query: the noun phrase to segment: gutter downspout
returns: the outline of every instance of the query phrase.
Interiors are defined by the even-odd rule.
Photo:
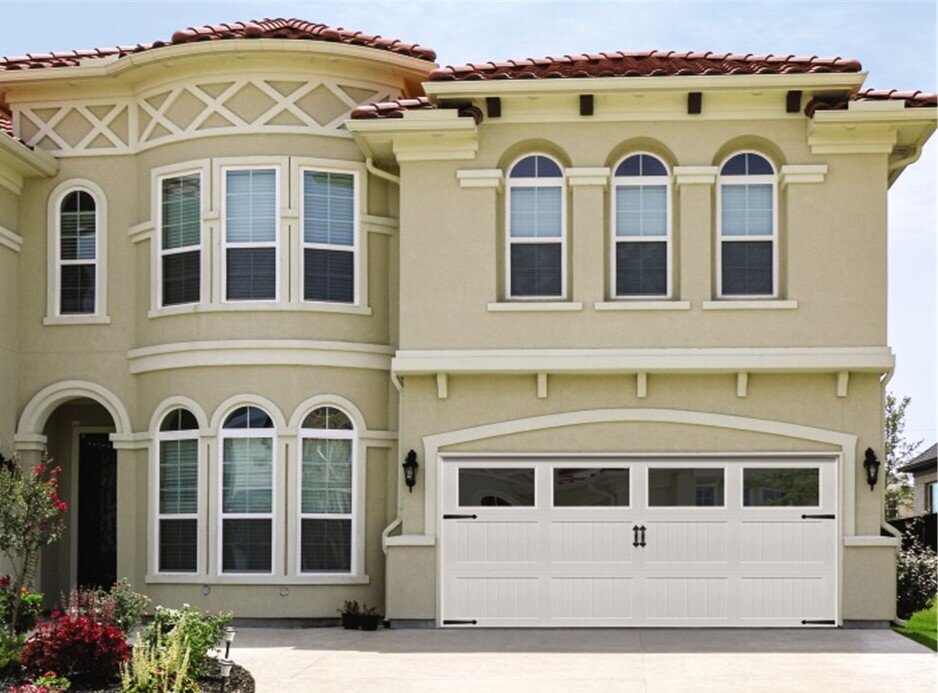
[[[374,165],[372,157],[366,157],[365,162],[366,170],[376,176],[399,186],[400,184],[400,177],[383,170]]]
[[[901,548],[902,533],[883,518],[881,525],[881,529],[899,540],[899,544],[896,549],[898,552]],[[883,391],[883,396],[885,397],[886,388],[893,377],[895,371],[894,369],[887,372],[881,380]],[[916,159],[922,154],[920,149],[914,159]],[[892,170],[892,166],[890,166],[890,170]],[[886,482],[884,478],[884,486]]]

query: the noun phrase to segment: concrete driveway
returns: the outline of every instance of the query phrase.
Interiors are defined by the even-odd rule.
[[[930,650],[888,630],[731,630],[650,629],[628,630],[382,630],[372,633],[326,628],[296,629],[241,628],[231,657],[254,673],[259,693],[380,692],[480,693],[490,691],[574,692],[578,691],[653,692],[731,692],[786,691],[919,693],[936,690],[936,658]]]

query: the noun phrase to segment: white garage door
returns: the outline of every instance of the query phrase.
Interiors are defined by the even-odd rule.
[[[441,553],[441,621],[443,626],[835,626],[837,595],[836,465],[833,460],[814,458],[723,460],[708,459],[524,459],[450,460],[443,461]]]

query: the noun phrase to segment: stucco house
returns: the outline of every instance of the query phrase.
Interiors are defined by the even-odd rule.
[[[911,474],[913,481],[913,500],[912,515],[917,516],[938,512],[938,444],[934,444],[898,469],[901,472]]]
[[[883,478],[868,478],[883,455],[882,394],[895,362],[886,337],[887,191],[935,130],[935,95],[865,90],[861,63],[841,58],[660,52],[581,55],[439,68],[429,48],[302,21],[276,19],[185,29],[160,43],[0,58],[0,452],[34,460],[45,448],[63,468],[62,497],[71,502],[68,535],[43,554],[39,587],[49,594],[125,576],[159,602],[231,610],[244,617],[326,618],[347,598],[377,605],[394,626],[832,626],[894,618],[896,533],[883,521]]]

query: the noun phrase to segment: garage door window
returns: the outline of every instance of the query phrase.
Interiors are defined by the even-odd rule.
[[[459,472],[458,489],[459,505],[464,507],[499,506],[519,506],[533,507],[535,503],[535,470],[531,468],[461,468]]]
[[[743,470],[743,506],[748,507],[815,507],[819,506],[820,474],[819,468],[748,468]]]
[[[720,468],[651,468],[648,472],[648,503],[650,507],[724,507],[724,470]]]
[[[630,474],[628,469],[618,468],[553,468],[553,507],[584,507],[613,506],[626,507],[630,505]]]

